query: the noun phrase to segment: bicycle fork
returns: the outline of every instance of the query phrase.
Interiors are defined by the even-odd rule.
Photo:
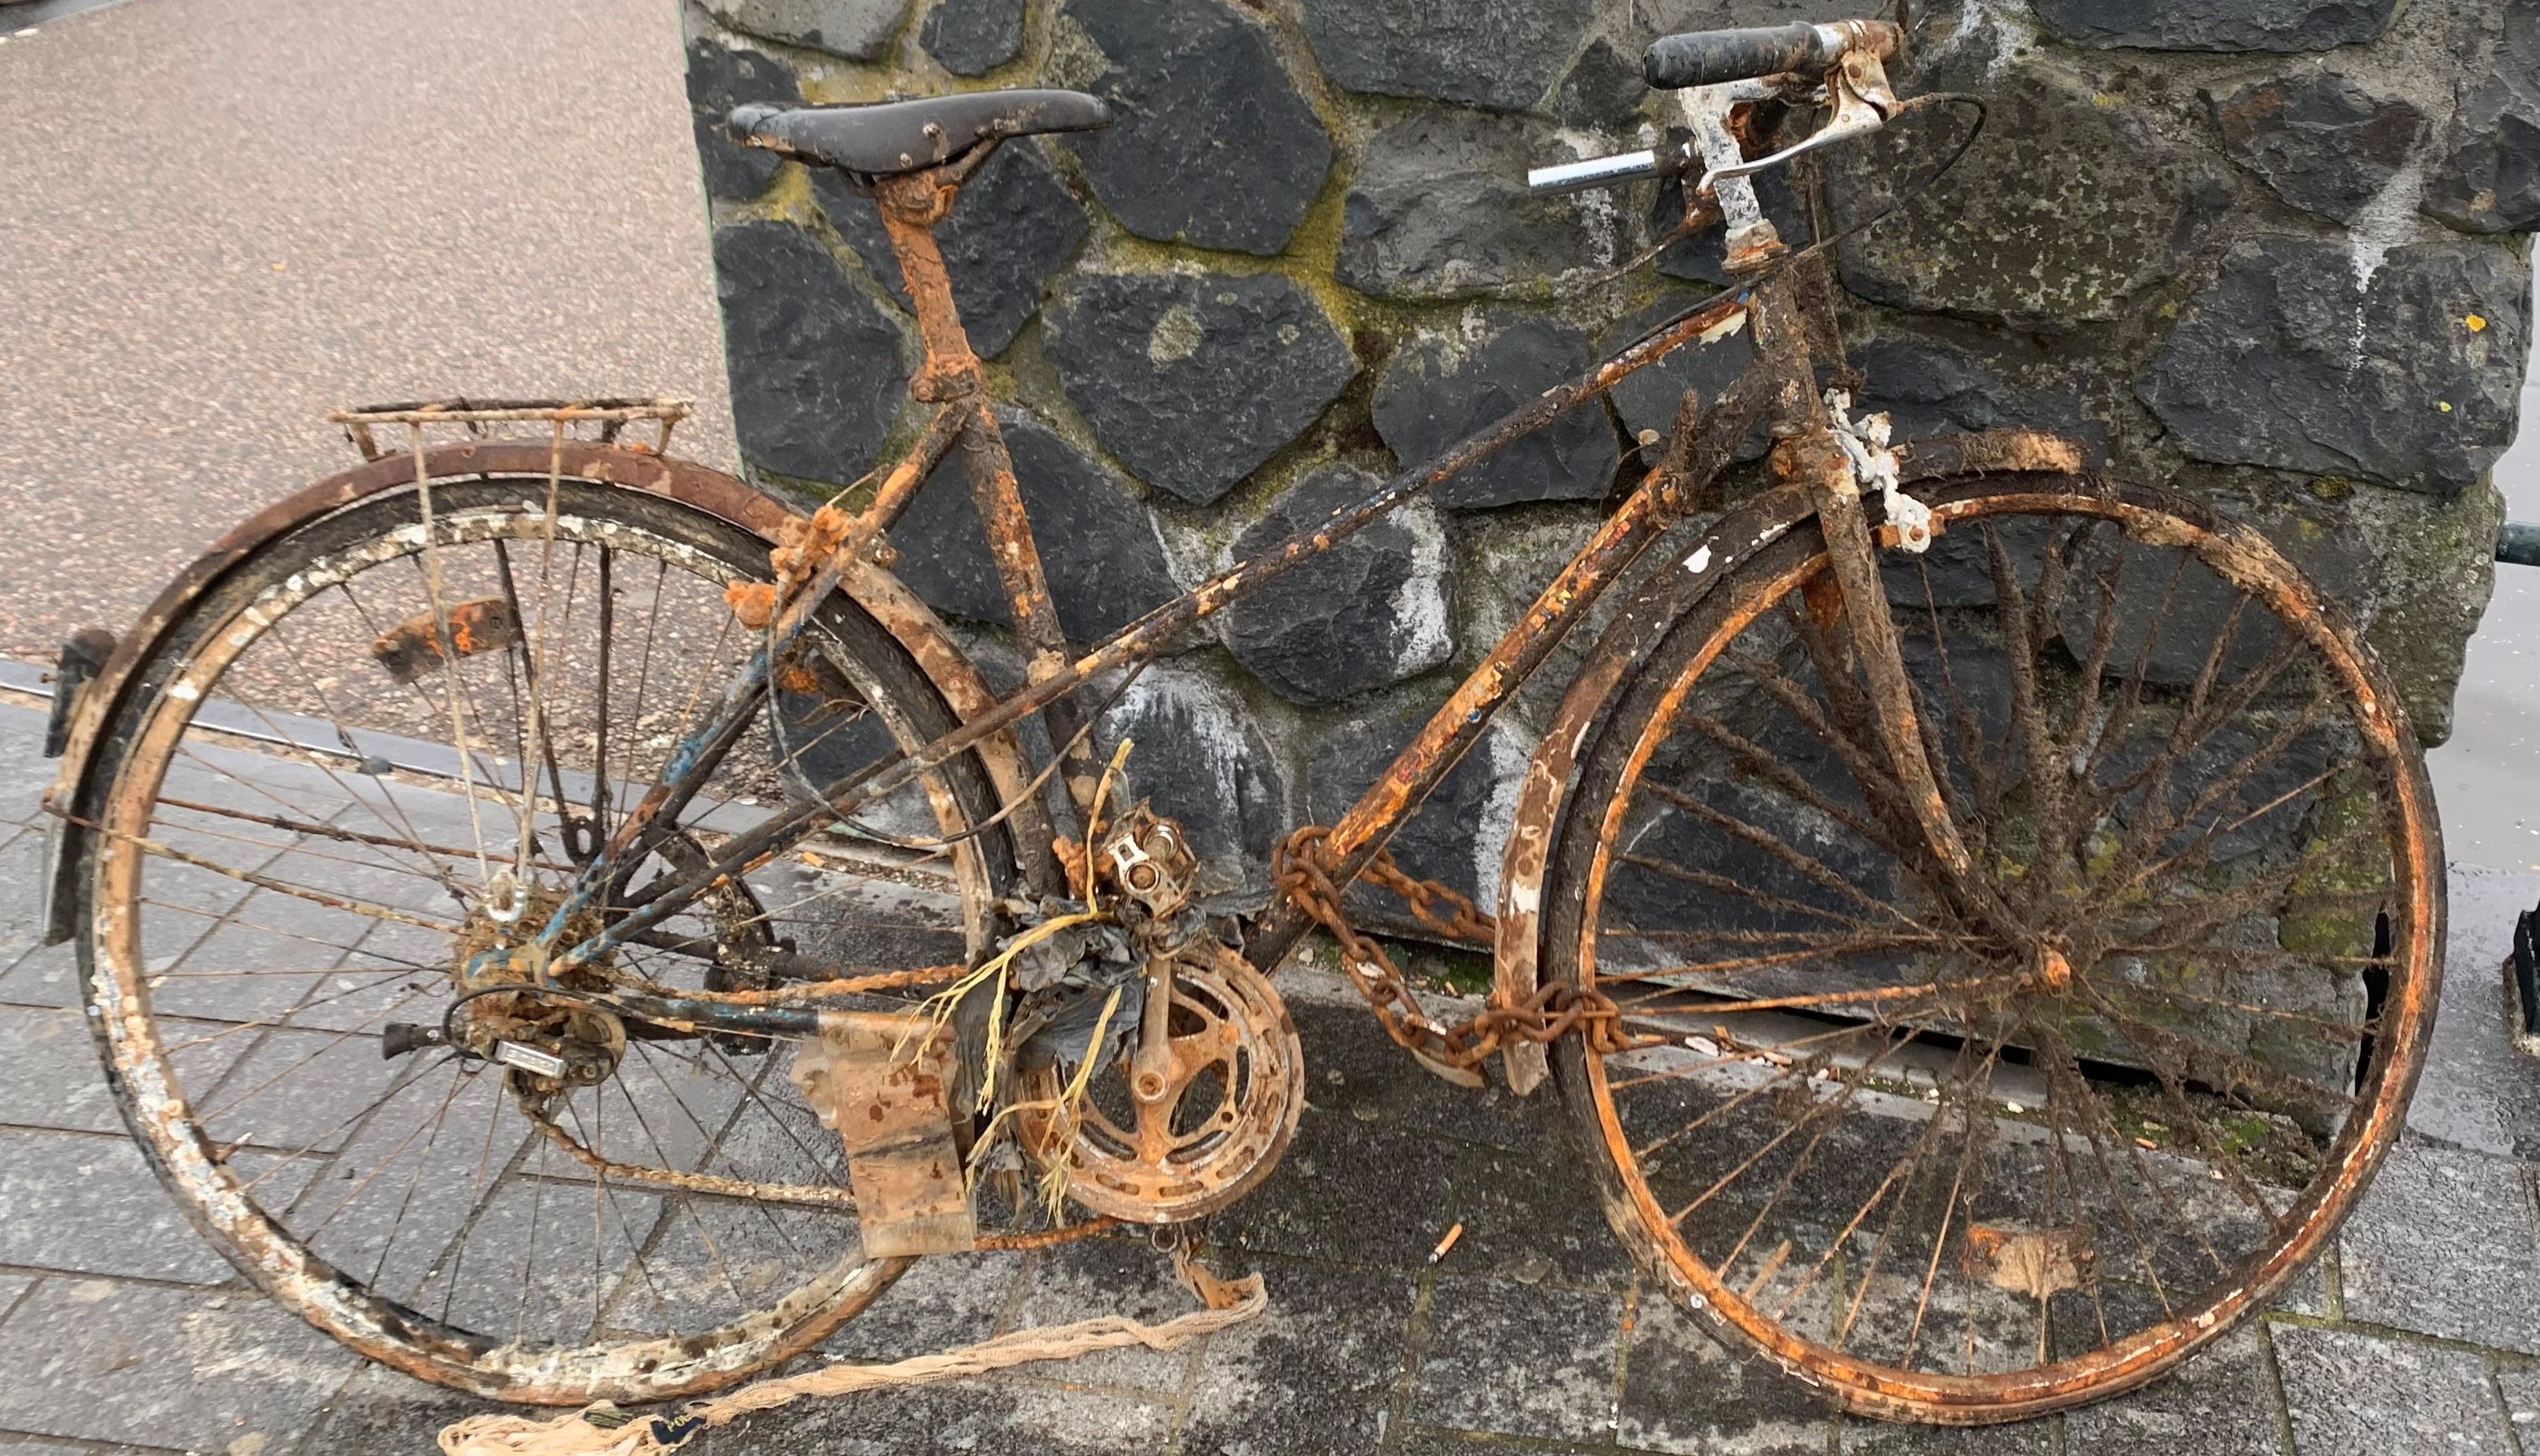
[[[1811,488],[1883,745],[1929,847],[1954,882],[1966,886],[1973,861],[1938,788],[1902,660],[1900,642],[1880,584],[1875,547],[1863,510],[1860,479],[1816,390],[1810,340],[1823,339],[1839,350],[1839,333],[1822,291],[1810,291],[1817,316],[1809,317],[1789,277],[1758,283],[1751,312],[1759,361],[1779,350],[1791,361],[1776,413],[1776,471]],[[1731,117],[1733,106],[1750,97],[1746,88],[1725,85],[1681,92],[1683,110],[1716,194],[1725,227],[1725,262],[1732,275],[1758,273],[1788,250],[1758,203]],[[1687,207],[1698,205],[1694,187],[1687,187]]]
[[[1791,363],[1783,379],[1772,467],[1783,479],[1808,489],[1830,559],[1832,581],[1820,577],[1802,589],[1810,614],[1820,628],[1847,627],[1852,659],[1863,677],[1870,723],[1899,794],[1942,883],[1964,911],[2015,941],[2027,941],[2039,975],[2056,982],[2067,972],[2060,949],[2027,934],[2018,918],[1979,873],[1941,787],[1885,590],[1878,558],[1879,543],[1870,527],[1863,500],[1864,472],[1853,452],[1865,444],[1816,392],[1808,337],[1837,337],[1830,330],[1801,329],[1788,279],[1774,279],[1755,290],[1759,352],[1772,340]],[[1932,524],[1919,506],[1908,520],[1902,497],[1890,492],[1891,521],[1900,541],[1928,543]]]
[[[1832,317],[1805,318],[1790,278],[1776,278],[1757,285],[1751,312],[1759,360],[1779,350],[1790,362],[1776,414],[1776,471],[1810,488],[1870,699],[1879,738],[1929,849],[1961,890],[1971,888],[1972,858],[1942,797],[1925,740],[1879,574],[1876,546],[1864,512],[1860,477],[1816,390],[1810,339],[1839,339]],[[1762,216],[1747,176],[1720,175],[1715,185],[1728,227],[1727,260],[1731,273],[1760,271],[1786,250],[1771,222]],[[1742,161],[1741,148],[1727,124],[1725,100],[1700,101],[1701,93],[1687,93],[1686,110],[1699,148],[1715,172]]]
[[[1966,884],[1973,861],[1938,785],[1903,662],[1902,648],[1879,574],[1876,543],[1868,526],[1859,483],[1851,460],[1824,423],[1787,444],[1790,470],[1810,483],[1848,624],[1859,654],[1881,742],[1928,845],[1953,880]]]

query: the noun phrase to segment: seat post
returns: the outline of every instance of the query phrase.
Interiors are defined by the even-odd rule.
[[[879,180],[875,189],[887,238],[896,255],[927,356],[913,390],[921,400],[950,400],[977,389],[979,370],[952,295],[946,265],[933,232],[958,194],[959,178],[945,175],[952,169],[938,168]]]
[[[1007,447],[984,393],[982,368],[967,338],[933,229],[950,210],[963,178],[984,159],[975,153],[953,164],[880,180],[875,187],[886,234],[897,257],[923,341],[925,361],[910,389],[919,400],[946,405],[969,404],[970,415],[959,440],[964,468],[1002,586],[1030,652],[1026,677],[1034,683],[1064,672],[1071,661]],[[1081,818],[1091,813],[1097,776],[1090,740],[1079,732],[1084,723],[1083,707],[1072,694],[1043,710],[1053,742],[1061,746],[1064,778]]]

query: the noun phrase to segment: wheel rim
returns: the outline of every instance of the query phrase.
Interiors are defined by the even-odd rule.
[[[2307,589],[2258,538],[2148,493],[2010,492],[1997,485],[1936,501],[1960,559],[1884,564],[1924,712],[1938,723],[1955,810],[1990,812],[1978,872],[2007,912],[1991,923],[1929,863],[1858,853],[1887,826],[1828,741],[1794,782],[1773,779],[1754,723],[1799,715],[1754,650],[1780,630],[1790,655],[1820,668],[1798,621],[1830,621],[1813,538],[1761,557],[1616,735],[1623,764],[1586,859],[1586,906],[1571,928],[1578,971],[1675,1047],[1570,1063],[1634,1228],[1675,1286],[1782,1362],[1867,1411],[1959,1421],[2003,1420],[2118,1390],[2154,1374],[2257,1306],[2320,1247],[2395,1135],[2430,1019],[2440,904],[2430,803],[2376,668],[2308,609]],[[1999,755],[1994,797],[1971,765],[2015,736],[2051,762],[2084,715],[2108,738],[2112,696],[2144,705],[2204,690],[2210,707],[2272,672],[2235,721],[2269,727],[2205,779],[2253,781],[2324,718],[2289,704],[2284,662],[2306,659],[2345,722],[2341,779],[2299,775],[2197,818],[2167,783],[2139,783],[2130,811],[2152,850],[2089,835],[2091,795],[2061,805],[2000,792],[2017,755]],[[2067,697],[2029,662],[2045,740],[2025,737],[2018,673],[2006,662],[2008,713],[1965,712],[1972,659],[1940,650],[2004,598],[1994,544],[2049,514],[2066,528],[2034,536],[2035,565],[2069,551],[2080,570],[2019,576],[2017,547],[2003,545],[2020,614],[2066,654]],[[2252,1069],[2220,1055],[2222,1031],[2175,1032],[2220,1014],[2352,1038],[2356,1096],[2334,1119],[2300,1107],[2265,1059],[2300,1069],[2282,1037],[2243,1039]],[[2150,956],[2129,929],[2191,920],[2170,880],[2213,878],[2205,910],[2249,890],[2337,906],[2262,945],[2173,934]],[[2360,1006],[2218,996],[2205,980],[2257,984],[2304,965],[2381,979]],[[2172,650],[2189,597],[2240,599],[2213,666]],[[2380,865],[2375,942],[2354,956],[2356,888],[2309,893],[2353,867],[2359,842]],[[2165,551],[2188,588],[2131,599],[2110,586]],[[1647,922],[1659,879],[1713,923]],[[1808,810],[1806,833],[1754,835],[1773,797]],[[2068,837],[2083,841],[2059,890],[2033,873]],[[2289,612],[2269,659],[2245,629],[2271,603]],[[2255,1230],[2233,1241],[2215,1190],[2238,1196]],[[2113,757],[2071,781],[2097,791],[2124,782]],[[2077,1055],[2078,1028],[2094,1020],[2113,1044]],[[1809,679],[1829,736],[1841,736],[1824,683]],[[2325,830],[2270,865],[2268,842]],[[1982,537],[1980,590],[1969,591],[1967,542]],[[2335,1058],[2312,1058],[2304,1079],[2334,1085]],[[2151,865],[2152,892],[2110,894]],[[1857,1131],[1873,1114],[1896,1125],[1874,1139]],[[2338,805],[2369,800],[2362,829]]]
[[[146,689],[118,751],[93,880],[90,994],[133,1127],[193,1217],[265,1287],[364,1352],[425,1376],[512,1400],[657,1398],[715,1386],[815,1342],[887,1286],[906,1261],[862,1258],[844,1198],[843,1157],[788,1084],[785,1047],[752,1055],[702,1042],[632,1043],[600,1084],[566,1088],[549,1106],[554,1126],[621,1170],[595,1172],[523,1120],[511,1074],[380,1058],[378,1033],[392,1017],[432,1025],[451,996],[449,966],[488,902],[478,852],[500,872],[504,841],[471,839],[491,802],[425,832],[417,820],[432,797],[393,773],[364,775],[314,754],[244,769],[238,738],[205,725],[301,731],[275,705],[321,707],[332,730],[392,731],[453,703],[491,739],[511,720],[511,762],[543,760],[529,724],[553,714],[550,783],[600,788],[600,815],[624,811],[676,736],[676,709],[739,659],[719,598],[725,582],[764,570],[756,542],[678,508],[567,481],[555,538],[572,544],[576,562],[529,581],[547,537],[541,481],[436,486],[444,602],[500,577],[491,543],[505,541],[517,601],[544,600],[554,661],[577,656],[571,581],[585,593],[584,638],[596,629],[599,561],[611,561],[611,616],[645,607],[644,652],[625,644],[609,659],[629,749],[611,772],[564,720],[570,668],[551,670],[543,710],[497,702],[495,665],[527,653],[466,657],[442,680],[474,686],[393,711],[350,698],[348,666],[370,669],[333,635],[331,659],[295,611],[336,592],[338,628],[401,619],[360,585],[417,560],[413,502],[375,501],[310,530],[298,570],[225,589]],[[667,937],[708,941],[781,933],[851,961],[850,943],[958,961],[979,936],[980,855],[960,852],[859,875],[770,884],[665,923]],[[851,686],[882,746],[922,742],[943,727],[915,720],[908,681],[882,676],[828,631],[819,681]],[[732,817],[782,787],[785,749],[752,743],[716,780]],[[533,879],[556,882],[571,869],[554,793],[531,805]],[[706,958],[652,946],[628,963],[673,987],[710,984]],[[677,1173],[793,1190],[796,1202],[777,1208],[677,1182]],[[371,1078],[351,1105],[314,1095],[328,1069]],[[293,783],[339,799],[330,817],[293,811]],[[815,712],[794,715],[791,742],[837,742]],[[894,923],[877,907],[923,902],[933,918]],[[354,914],[291,890],[354,898],[379,915]],[[672,867],[654,861],[631,888]],[[321,818],[352,838],[314,832]]]

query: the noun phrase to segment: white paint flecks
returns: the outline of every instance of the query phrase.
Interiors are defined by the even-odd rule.
[[[1441,664],[1451,655],[1453,647],[1444,587],[1446,551],[1446,537],[1436,507],[1421,499],[1396,512],[1392,518],[1410,536],[1412,561],[1409,574],[1388,601],[1404,633],[1403,659],[1398,668],[1405,675]]]

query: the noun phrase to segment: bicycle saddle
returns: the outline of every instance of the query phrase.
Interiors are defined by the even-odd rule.
[[[1111,123],[1110,107],[1096,97],[1066,90],[1018,88],[878,104],[804,106],[744,105],[731,111],[728,124],[738,140],[807,162],[871,176],[895,175],[941,165],[986,141],[1026,135],[1098,129]]]

